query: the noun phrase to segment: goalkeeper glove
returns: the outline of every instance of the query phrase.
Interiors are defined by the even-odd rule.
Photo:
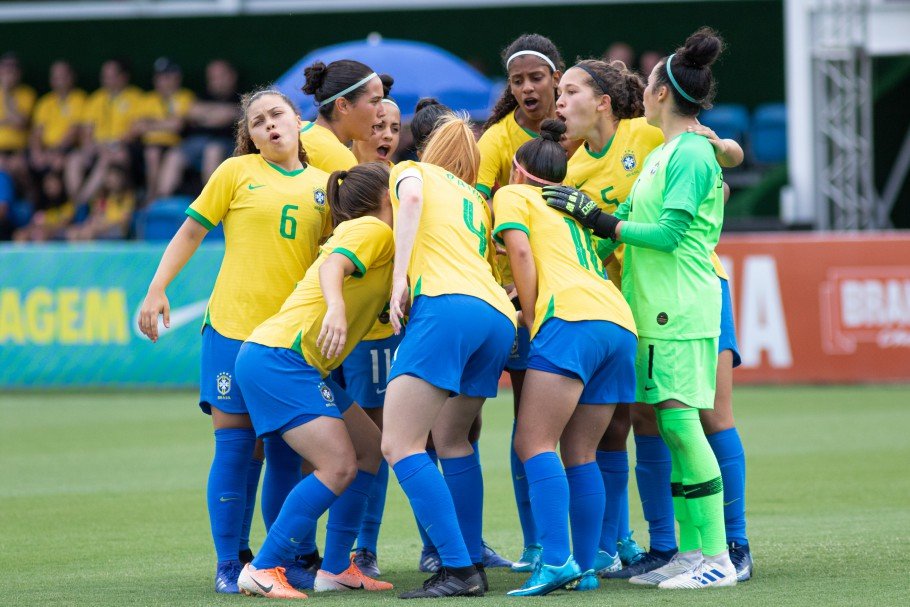
[[[548,206],[572,217],[585,227],[590,228],[597,237],[608,238],[615,241],[615,231],[619,220],[612,215],[602,211],[594,201],[582,192],[567,186],[544,186],[543,191],[543,196]]]

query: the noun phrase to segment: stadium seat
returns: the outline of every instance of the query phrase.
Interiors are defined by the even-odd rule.
[[[27,200],[14,200],[10,205],[10,218],[14,227],[18,228],[27,225],[31,219],[34,213],[33,205]]]
[[[137,235],[139,239],[150,241],[168,241],[173,237],[186,218],[185,211],[191,202],[193,198],[182,196],[175,196],[156,200],[141,212],[137,220]]]
[[[738,104],[717,104],[712,109],[702,112],[699,116],[699,121],[714,130],[721,139],[732,139],[743,145],[744,137],[749,127],[749,112],[745,105]]]
[[[749,137],[753,159],[756,163],[766,165],[784,163],[787,157],[787,125],[786,106],[781,103],[759,105],[755,110],[749,132]]]

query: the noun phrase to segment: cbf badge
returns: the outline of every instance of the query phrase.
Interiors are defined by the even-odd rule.
[[[326,407],[334,406],[334,395],[331,389],[327,385],[326,383],[322,382],[319,384],[319,388],[321,395],[325,402]]]
[[[221,372],[216,377],[216,387],[219,395],[218,400],[227,400],[231,399],[230,393],[232,382],[232,376],[226,372]]]
[[[627,150],[621,158],[621,162],[624,169],[628,174],[634,171],[637,165],[637,162],[634,154],[631,150]]]
[[[325,210],[324,209],[326,204],[327,197],[325,189],[317,187],[318,188],[314,188],[313,199],[316,204],[315,208],[321,212]]]

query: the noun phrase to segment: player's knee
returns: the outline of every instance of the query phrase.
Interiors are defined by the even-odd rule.
[[[357,474],[358,468],[356,459],[352,458],[344,458],[345,459],[333,463],[320,471],[320,476],[325,477],[325,484],[337,495],[344,491],[353,481]]]

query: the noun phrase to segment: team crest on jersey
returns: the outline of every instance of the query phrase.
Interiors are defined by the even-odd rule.
[[[226,372],[221,372],[216,377],[216,386],[219,396],[218,395],[219,400],[230,399],[230,394],[232,383],[232,376]]]
[[[627,150],[624,154],[621,159],[622,166],[627,173],[634,171],[637,165],[637,162],[634,154],[631,150]]]
[[[334,406],[334,395],[332,391],[324,381],[319,384],[319,388],[321,395],[326,402],[326,406]]]
[[[325,189],[317,187],[318,188],[314,188],[313,197],[315,203],[318,210],[322,211],[326,205],[327,197]]]

